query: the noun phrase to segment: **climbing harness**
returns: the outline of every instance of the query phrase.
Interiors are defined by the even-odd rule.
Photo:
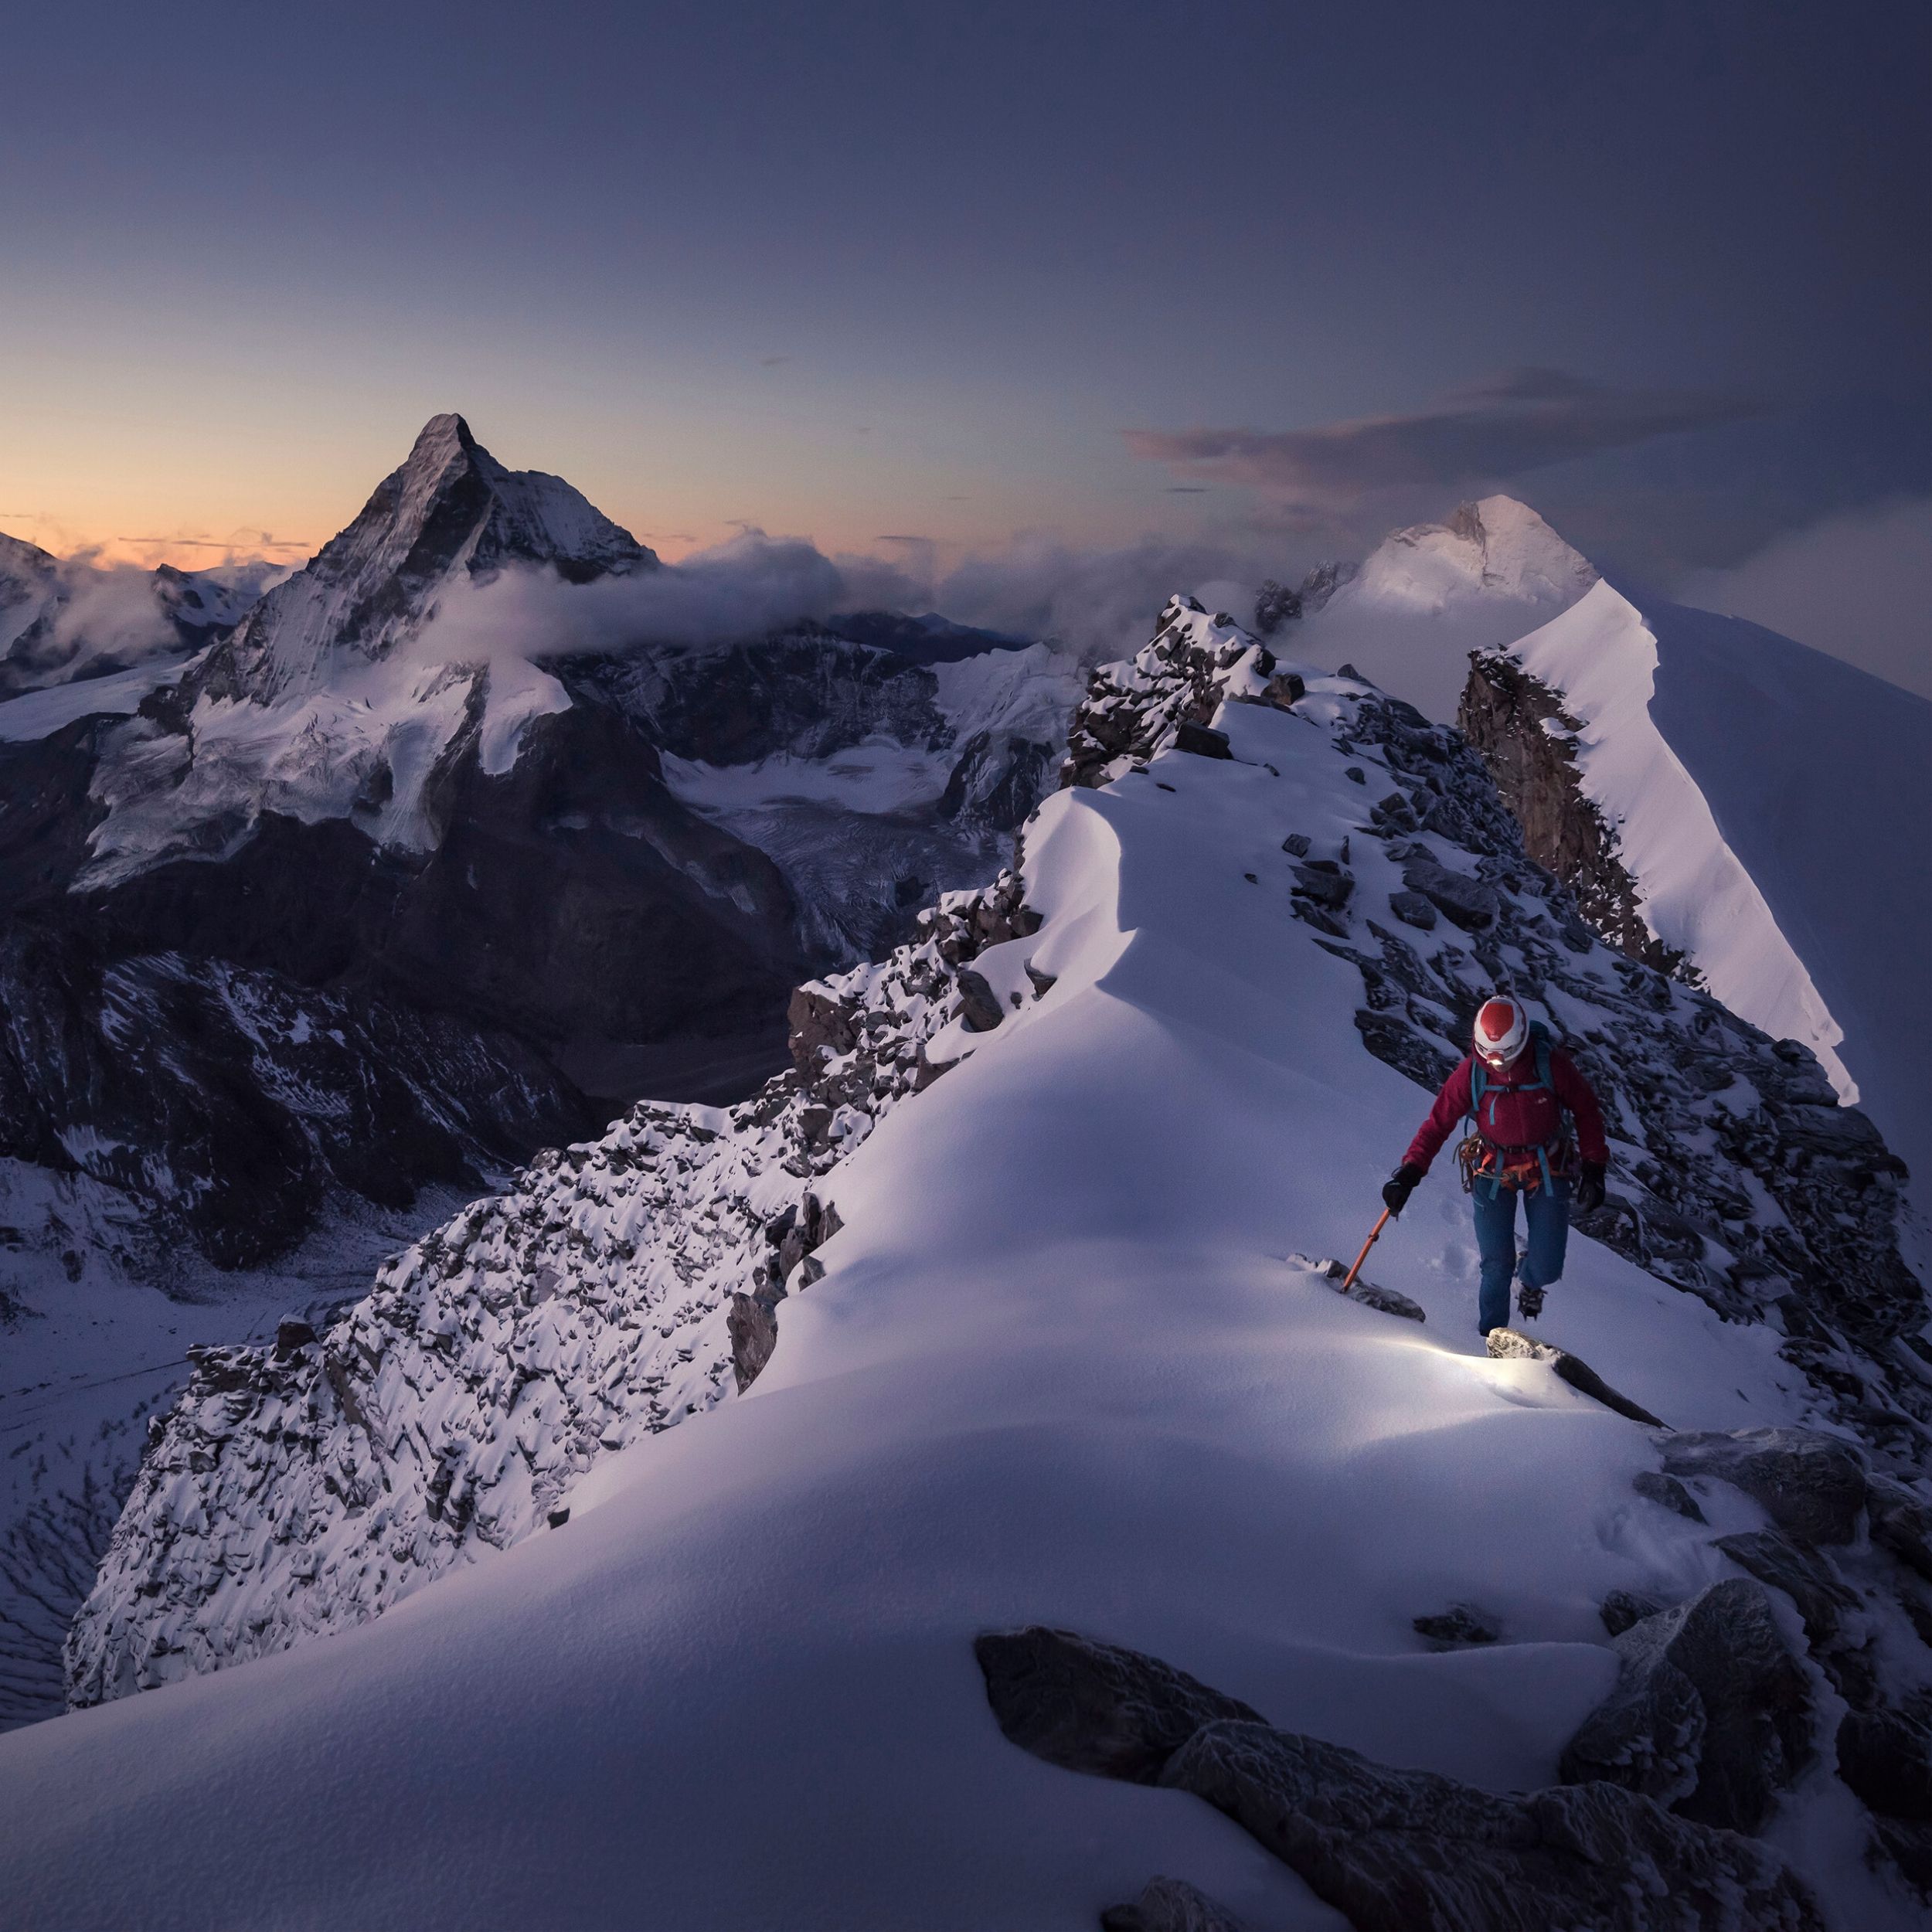
[[[1489,1130],[1494,1130],[1498,1097],[1541,1091],[1554,1092],[1550,1062],[1552,1043],[1546,1028],[1539,1021],[1530,1025],[1528,1035],[1535,1050],[1536,1078],[1532,1081],[1507,1086],[1492,1081],[1480,1054],[1471,1060],[1471,1117],[1475,1128],[1458,1146],[1456,1158],[1465,1192],[1473,1193],[1478,1182],[1487,1182],[1493,1199],[1505,1188],[1526,1194],[1574,1176],[1578,1167],[1566,1111],[1560,1110],[1558,1131],[1552,1139],[1531,1144],[1506,1144],[1485,1129],[1483,1108],[1487,1097],[1490,1109]]]

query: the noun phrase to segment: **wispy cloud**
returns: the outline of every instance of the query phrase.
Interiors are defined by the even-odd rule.
[[[411,648],[429,662],[472,662],[751,641],[843,611],[882,608],[940,612],[957,621],[1025,638],[1054,638],[1087,660],[1130,651],[1144,641],[1165,598],[1178,590],[1192,590],[1215,605],[1246,614],[1264,577],[1280,573],[1280,563],[1213,543],[1148,541],[1118,548],[1082,549],[1045,539],[1023,539],[941,570],[937,545],[924,537],[886,537],[897,555],[825,554],[805,539],[774,538],[751,529],[726,543],[657,570],[573,586],[546,570],[507,570],[487,583],[458,584]]]
[[[1134,454],[1175,468],[1198,486],[1223,482],[1253,488],[1287,521],[1314,525],[1349,515],[1372,498],[1413,488],[1464,489],[1585,454],[1766,413],[1756,400],[1709,392],[1614,388],[1549,369],[1512,369],[1451,393],[1427,408],[1410,413],[1362,418],[1294,431],[1208,428],[1124,432]]]

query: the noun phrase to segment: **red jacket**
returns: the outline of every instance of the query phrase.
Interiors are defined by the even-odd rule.
[[[1560,1132],[1562,1112],[1566,1109],[1574,1120],[1579,1151],[1584,1162],[1607,1165],[1608,1156],[1600,1109],[1593,1090],[1567,1053],[1553,1047],[1549,1054],[1551,1087],[1525,1093],[1514,1090],[1537,1080],[1534,1049],[1527,1048],[1501,1073],[1487,1068],[1479,1132],[1495,1145],[1515,1148],[1553,1145]],[[1425,1172],[1461,1118],[1471,1112],[1471,1056],[1465,1056],[1441,1087],[1430,1112],[1406,1151],[1405,1162]]]

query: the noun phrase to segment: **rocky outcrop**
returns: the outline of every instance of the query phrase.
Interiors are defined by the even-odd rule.
[[[1210,617],[1194,598],[1179,596],[1163,607],[1155,638],[1131,662],[1102,665],[1092,674],[1086,696],[1073,715],[1060,785],[1097,786],[1110,781],[1176,740],[1184,727],[1207,726],[1221,702],[1253,702],[1289,709],[1304,692],[1302,677],[1278,665],[1274,654],[1223,614]]]
[[[1419,1323],[1427,1321],[1426,1311],[1410,1298],[1358,1276],[1351,1283],[1349,1268],[1334,1258],[1315,1259],[1295,1253],[1286,1257],[1291,1265],[1302,1267],[1321,1277],[1338,1294],[1383,1313]]]
[[[1209,1689],[1185,1672],[1141,1653],[1063,1631],[1036,1626],[981,1634],[974,1646],[993,1713],[1009,1741],[1061,1767],[1149,1784],[1158,1782],[1169,1759],[1201,1726],[1223,1719],[1260,1721],[1252,1707]]]
[[[1764,1428],[1725,1433],[1675,1434],[1665,1445],[1665,1470],[1675,1477],[1709,1476],[1723,1480],[1750,1495],[1779,1526],[1813,1543],[1845,1546],[1853,1540],[1867,1496],[1868,1482],[1863,1458],[1845,1440],[1813,1430],[1794,1428]]]
[[[1577,1356],[1556,1346],[1506,1328],[1492,1328],[1486,1339],[1487,1353],[1493,1359],[1531,1360],[1548,1363],[1557,1377],[1583,1394],[1632,1420],[1650,1426],[1661,1427],[1660,1420],[1608,1384]]]
[[[1499,1797],[1437,1774],[1390,1768],[1334,1743],[1274,1728],[1250,1711],[1156,1658],[1039,1627],[982,1636],[975,1642],[994,1715],[1005,1736],[1050,1763],[1194,1794],[1233,1818],[1362,1932],[1544,1932],[1552,1926],[1588,1926],[1603,1932],[1678,1932],[1691,1925],[1726,1932],[1822,1932],[1823,1920],[1804,1884],[1768,1849],[1733,1832],[1670,1813],[1648,1797],[1608,1782]]]
[[[1785,1642],[1762,1587],[1741,1577],[1712,1585],[1686,1603],[1642,1619],[1613,1640],[1621,1666],[1617,1689],[1569,1743],[1560,1767],[1565,1783],[1605,1781],[1645,1795],[1702,1823],[1753,1833],[1768,1820],[1775,1799],[1811,1759],[1812,1692],[1801,1665]]]
[[[641,1104],[602,1138],[539,1156],[499,1196],[478,1202],[384,1267],[372,1292],[318,1335],[288,1334],[272,1347],[201,1350],[185,1396],[155,1434],[93,1590],[70,1633],[66,1662],[70,1701],[89,1704],[267,1652],[373,1616],[451,1566],[534,1533],[597,1458],[749,1387],[778,1340],[781,1303],[823,1273],[818,1253],[839,1226],[824,1182],[889,1110],[942,1075],[969,1044],[930,1058],[927,1048],[960,1017],[959,971],[991,944],[1038,930],[1010,873],[984,893],[951,895],[924,919],[924,937],[883,962],[810,985],[801,1001],[813,1032],[794,1041],[794,1067],[733,1109]]]
[[[1149,1882],[1134,1900],[1104,1910],[1101,1916],[1102,1932],[1243,1932],[1243,1923],[1224,1908],[1186,1882],[1158,1876]]]
[[[1521,830],[1525,853],[1570,887],[1583,920],[1628,957],[1667,973],[1687,976],[1684,957],[1657,939],[1644,917],[1636,883],[1621,859],[1617,832],[1583,791],[1575,758],[1578,721],[1565,713],[1560,698],[1505,654],[1472,654],[1471,674],[1459,706],[1458,721],[1464,736],[1481,756]]]

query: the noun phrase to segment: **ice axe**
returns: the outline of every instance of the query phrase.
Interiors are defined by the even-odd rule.
[[[1340,1292],[1345,1294],[1352,1287],[1359,1270],[1391,1216],[1393,1211],[1385,1207],[1342,1283]]]

